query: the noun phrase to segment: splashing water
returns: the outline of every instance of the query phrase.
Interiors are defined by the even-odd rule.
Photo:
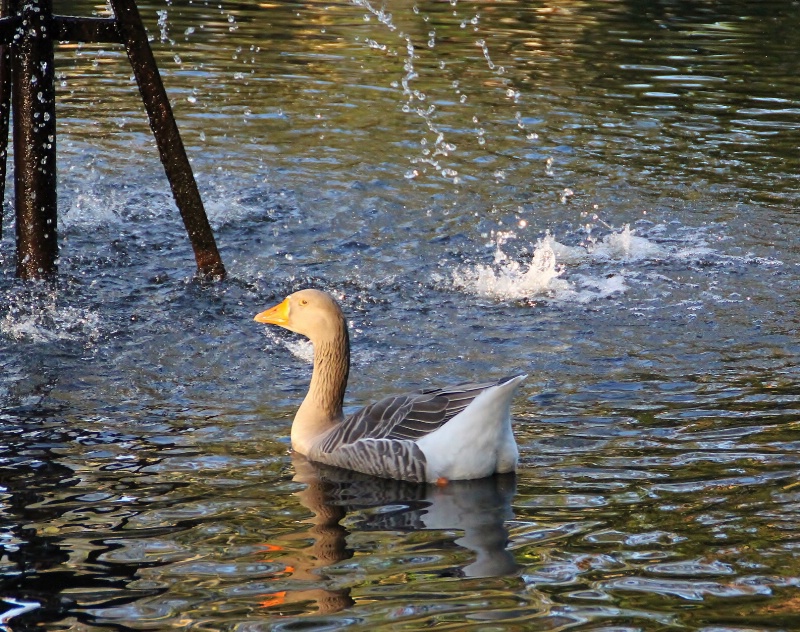
[[[598,243],[590,245],[588,250],[593,257],[607,259],[621,259],[625,261],[634,261],[646,259],[658,259],[666,257],[669,253],[661,246],[643,237],[636,236],[627,223],[621,231],[608,234]]]
[[[583,303],[626,292],[625,271],[605,272],[598,275],[574,274],[567,280],[568,266],[614,262],[628,263],[673,258],[679,261],[697,253],[708,254],[708,249],[669,249],[647,238],[636,235],[627,223],[623,229],[611,232],[599,240],[589,239],[580,246],[570,246],[559,242],[549,233],[535,244],[533,255],[528,266],[508,256],[503,249],[504,245],[518,236],[512,232],[495,232],[495,249],[493,265],[478,264],[459,268],[452,273],[453,283],[456,288],[480,296],[504,300],[513,299],[550,298],[556,300]]]
[[[309,364],[313,363],[313,346],[310,340],[303,338],[296,338],[288,339],[278,334],[276,329],[269,327],[264,327],[264,334],[269,341],[268,349],[278,346],[283,346],[294,356],[300,360]]]
[[[558,278],[564,270],[556,264],[556,254],[553,247],[554,240],[548,235],[537,243],[530,264],[525,266],[507,256],[501,247],[510,239],[517,236],[512,232],[497,233],[494,265],[490,266],[479,264],[473,268],[457,269],[453,274],[453,280],[456,288],[474,292],[480,296],[507,299],[522,299],[568,288],[568,284]]]
[[[99,314],[89,309],[66,306],[58,306],[54,296],[45,301],[21,299],[17,296],[6,296],[8,309],[0,318],[0,334],[12,340],[39,343],[59,341],[83,341],[89,343],[96,341],[101,335],[102,320]]]

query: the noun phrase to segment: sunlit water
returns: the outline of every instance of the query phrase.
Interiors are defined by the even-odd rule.
[[[122,50],[112,46],[61,46],[57,52],[61,261],[57,285],[22,284],[14,279],[13,211],[5,201],[0,271],[0,630],[217,630],[376,629],[773,631],[800,629],[800,387],[798,326],[800,161],[799,7],[787,2],[600,1],[239,3],[174,0],[140,4],[229,275],[225,282],[201,284]],[[354,347],[348,406],[408,388],[529,372],[513,408],[522,459],[516,477],[431,489],[319,470],[289,453],[288,428],[309,379],[310,347],[292,335],[252,323],[252,316],[294,290],[313,285],[335,293],[348,315]],[[103,14],[103,4],[63,2],[57,11],[77,15]]]

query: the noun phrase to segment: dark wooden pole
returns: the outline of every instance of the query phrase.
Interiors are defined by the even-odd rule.
[[[56,137],[52,0],[23,0],[21,10],[23,27],[12,45],[12,94],[15,173],[15,192],[17,259],[17,276],[24,279],[45,278],[57,272]],[[14,0],[11,6],[19,6],[19,0]]]
[[[175,199],[191,241],[199,272],[204,276],[224,277],[225,271],[177,126],[175,119],[139,14],[134,0],[110,0],[117,22],[117,28],[124,42],[149,118],[163,164]]]
[[[7,159],[8,139],[10,116],[11,77],[9,44],[0,43],[0,239],[2,239],[3,215],[3,206],[7,168]],[[0,0],[0,19],[8,16],[7,0]]]
[[[82,41],[123,43],[126,47],[174,197],[193,247],[199,273],[206,277],[223,278],[225,272],[176,123],[134,0],[110,0],[115,18],[82,18],[53,15],[53,0],[0,0],[0,205],[3,199],[7,157],[9,114],[13,111],[13,134],[15,169],[15,197],[17,256],[17,275],[24,279],[47,278],[57,271],[56,143],[54,41]],[[0,237],[2,237],[2,213],[0,213]]]

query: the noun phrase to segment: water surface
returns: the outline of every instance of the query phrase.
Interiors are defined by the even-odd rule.
[[[113,46],[63,45],[57,51],[61,270],[56,285],[24,285],[14,279],[13,211],[6,199],[0,257],[0,630],[219,630],[376,629],[773,631],[797,629],[800,535],[798,319],[800,166],[799,7],[796,2],[600,1],[241,3],[175,0],[139,3],[229,275],[219,284],[194,280],[193,262],[123,50]],[[398,390],[529,372],[512,409],[522,457],[517,477],[430,489],[318,469],[289,453],[288,428],[309,379],[308,346],[287,332],[266,330],[251,318],[293,290],[314,285],[337,295],[350,321],[354,361],[347,403],[352,407]],[[70,0],[57,8],[66,15],[104,14],[104,5]]]

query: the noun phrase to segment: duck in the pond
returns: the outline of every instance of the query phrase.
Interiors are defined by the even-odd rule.
[[[348,330],[341,308],[329,294],[311,288],[292,293],[279,304],[255,316],[257,322],[278,325],[311,339],[314,351],[313,371],[309,390],[295,416],[291,430],[292,448],[313,461],[386,478],[443,484],[450,480],[472,479],[516,471],[518,450],[511,427],[510,405],[515,389],[527,375],[518,375],[487,383],[469,383],[391,396],[369,405],[346,418],[343,413],[343,402],[349,373],[350,353]]]

